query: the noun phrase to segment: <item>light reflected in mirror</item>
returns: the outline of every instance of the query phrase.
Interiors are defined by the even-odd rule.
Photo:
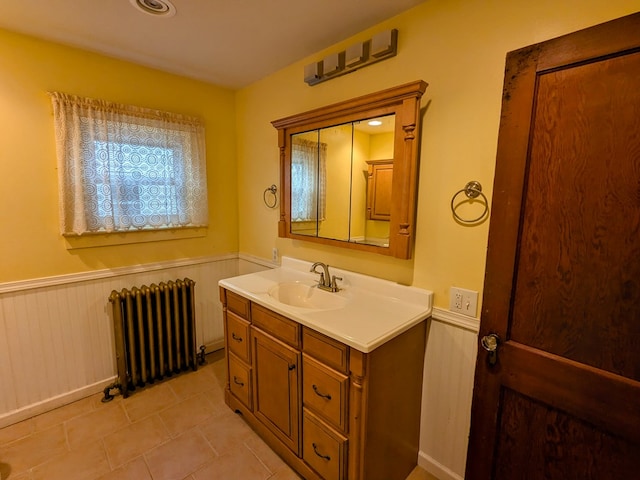
[[[391,114],[293,134],[291,138],[291,232],[295,234],[384,247],[388,247],[389,243],[391,194],[396,116]]]

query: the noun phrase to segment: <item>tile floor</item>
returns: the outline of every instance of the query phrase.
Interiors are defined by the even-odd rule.
[[[0,430],[0,480],[205,480],[228,479],[255,480],[295,480],[299,478],[243,421],[224,404],[225,363],[221,351],[207,356],[207,364],[196,371],[183,374],[136,392],[124,401],[119,395],[109,403],[101,403],[102,394],[87,398]],[[407,480],[438,480],[417,466]]]

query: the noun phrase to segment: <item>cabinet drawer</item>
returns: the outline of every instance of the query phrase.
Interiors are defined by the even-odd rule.
[[[342,343],[327,336],[306,327],[303,327],[303,350],[317,359],[343,373],[348,373],[348,359],[349,347]]]
[[[226,294],[227,306],[228,310],[249,321],[250,302],[249,300],[233,292],[227,290]]]
[[[250,350],[249,323],[231,312],[227,311],[226,318],[227,325],[226,326],[227,344],[228,350],[236,355],[246,363],[251,363]]]
[[[299,349],[300,345],[300,326],[297,322],[290,320],[267,309],[257,304],[251,304],[251,316],[253,324],[259,327],[266,332],[286,343]]]
[[[347,406],[349,378],[348,377],[325,366],[316,361],[305,353],[303,357],[303,405],[346,433],[347,427]]]
[[[228,358],[229,364],[229,379],[230,389],[234,396],[250,409],[252,409],[252,369],[234,356],[233,354],[230,354]]]
[[[303,459],[310,466],[325,480],[344,480],[346,477],[347,451],[347,439],[326,425],[305,408],[303,422]]]

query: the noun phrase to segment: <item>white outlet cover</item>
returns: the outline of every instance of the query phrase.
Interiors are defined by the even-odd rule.
[[[478,292],[457,287],[450,287],[450,303],[449,310],[453,312],[464,314],[475,318],[477,313],[478,296]]]

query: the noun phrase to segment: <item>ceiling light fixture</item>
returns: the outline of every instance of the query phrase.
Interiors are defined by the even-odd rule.
[[[373,126],[378,126],[382,125],[382,122],[378,120],[373,120],[368,122],[368,125]]]
[[[171,17],[175,15],[176,10],[173,4],[168,0],[130,0],[130,3],[140,11],[147,14],[155,16]]]

